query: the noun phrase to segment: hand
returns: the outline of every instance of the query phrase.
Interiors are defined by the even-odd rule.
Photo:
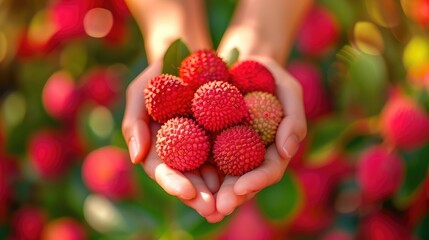
[[[224,215],[228,215],[234,211],[234,209],[253,197],[259,191],[277,182],[282,178],[285,171],[290,160],[296,152],[300,141],[304,139],[307,130],[304,109],[302,99],[302,91],[299,83],[280,66],[277,62],[270,58],[262,57],[249,57],[248,59],[256,60],[266,66],[271,72],[276,80],[276,94],[282,104],[285,115],[280,124],[277,131],[275,143],[269,146],[266,152],[265,159],[261,166],[239,177],[235,176],[226,176],[216,196],[216,208],[218,212]]]
[[[161,73],[162,65],[162,61],[156,61],[144,70],[128,87],[126,95],[126,105],[122,128],[123,134],[128,145],[130,156],[133,163],[140,163],[149,177],[156,181],[168,194],[178,197],[183,203],[194,209],[209,222],[219,222],[224,216],[216,211],[215,198],[213,194],[219,189],[219,179],[216,171],[211,165],[206,165],[197,170],[183,173],[167,166],[158,156],[155,149],[156,135],[160,125],[155,123],[150,123],[150,117],[146,109],[143,91],[151,78],[155,77]]]

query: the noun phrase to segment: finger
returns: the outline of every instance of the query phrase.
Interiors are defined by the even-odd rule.
[[[212,192],[210,193],[215,193],[219,190],[220,184],[220,180],[216,168],[208,164],[206,164],[200,167],[200,171],[201,175],[210,191]]]
[[[190,200],[183,199],[182,201],[188,206],[196,210],[201,216],[206,217],[212,215],[216,211],[215,200],[212,193],[211,193],[206,184],[200,175],[197,170],[196,171],[188,172],[183,173],[190,181],[194,186],[196,190],[196,197]]]
[[[216,223],[222,221],[225,216],[222,214],[218,212],[216,212],[206,217],[206,220],[210,223]]]
[[[161,62],[156,62],[150,66],[143,72],[128,86],[126,96],[126,103],[124,116],[122,124],[122,131],[129,149],[130,157],[133,163],[139,163],[145,158],[150,148],[150,133],[148,130],[149,116],[146,110],[145,101],[143,92],[149,80],[160,73],[161,69]]]
[[[227,175],[224,180],[217,194],[216,201],[216,207],[218,212],[226,216],[227,215],[231,214],[234,210],[234,209],[240,205],[246,200],[246,196],[240,195],[236,195],[234,191],[234,186],[239,177]]]
[[[279,125],[276,136],[276,145],[280,155],[286,159],[292,158],[295,154],[299,146],[299,143],[305,138],[307,130],[306,121],[302,97],[302,90],[299,84],[295,81],[287,74],[285,76],[285,80],[277,85],[277,95],[284,109],[285,116]]]
[[[148,176],[154,180],[169,194],[178,197],[182,199],[192,199],[196,197],[196,190],[190,180],[180,172],[167,166],[159,157],[156,152],[155,147],[152,147],[146,159],[142,164],[143,167]],[[160,126],[153,124],[158,127],[151,128],[155,131]],[[155,137],[153,135],[153,140]]]
[[[274,145],[271,145],[267,150],[264,162],[260,166],[238,178],[234,186],[234,193],[237,195],[245,195],[257,192],[277,182],[281,179],[288,164],[288,161],[286,161],[279,156],[277,151]]]

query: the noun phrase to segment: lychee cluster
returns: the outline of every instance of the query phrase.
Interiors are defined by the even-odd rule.
[[[201,50],[191,54],[182,61],[179,70],[179,77],[168,74],[162,74],[151,79],[144,90],[145,102],[148,113],[154,121],[163,124],[157,134],[156,150],[160,158],[169,166],[180,171],[191,171],[197,169],[208,160],[209,156],[213,156],[214,162],[224,174],[233,175],[242,175],[256,168],[264,161],[265,147],[274,141],[277,128],[283,116],[283,110],[279,101],[274,94],[275,90],[275,81],[269,70],[260,63],[255,61],[245,61],[236,63],[230,70],[224,61],[212,50]]]

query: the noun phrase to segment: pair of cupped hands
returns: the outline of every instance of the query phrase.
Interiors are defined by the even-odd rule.
[[[267,148],[264,162],[257,168],[241,176],[220,176],[214,166],[206,164],[196,170],[188,172],[183,172],[170,168],[160,159],[155,150],[156,134],[161,125],[150,120],[145,104],[144,94],[143,92],[150,79],[162,73],[162,60],[153,62],[137,77],[128,86],[126,94],[126,107],[122,125],[123,134],[127,143],[132,162],[141,164],[148,176],[158,183],[168,194],[175,196],[188,206],[194,209],[209,222],[213,223],[221,221],[224,217],[230,214],[243,203],[252,198],[261,190],[281,180],[291,158],[295,155],[300,143],[306,135],[306,122],[302,98],[302,91],[298,82],[285,71],[284,67],[270,57],[260,56],[248,56],[238,60],[255,60],[263,64],[274,76],[276,83],[276,94],[283,107],[284,116],[277,130],[275,142]],[[222,57],[222,52],[218,53]]]

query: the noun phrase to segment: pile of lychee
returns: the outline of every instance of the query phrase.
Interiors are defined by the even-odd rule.
[[[283,109],[275,95],[275,81],[270,71],[260,63],[252,60],[237,62],[229,69],[226,63],[212,50],[200,50],[189,55],[181,63],[178,76],[167,74],[162,74],[151,79],[144,91],[147,111],[154,121],[163,124],[157,133],[156,150],[160,158],[169,166],[180,171],[191,171],[197,169],[207,161],[216,164],[219,170],[225,174],[238,176],[250,171],[262,164],[265,156],[265,148],[274,141],[278,126],[283,116]]]

